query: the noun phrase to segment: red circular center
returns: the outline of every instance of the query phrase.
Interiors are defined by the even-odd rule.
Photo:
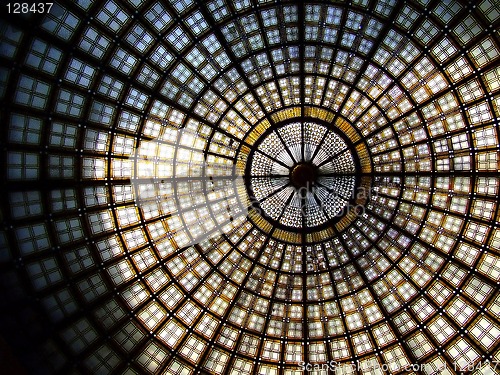
[[[290,179],[293,186],[297,188],[310,188],[316,180],[316,170],[314,166],[310,164],[306,163],[300,163],[293,168],[291,172]]]

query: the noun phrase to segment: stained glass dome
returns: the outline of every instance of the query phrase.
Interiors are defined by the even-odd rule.
[[[59,0],[39,14],[2,6],[0,25],[1,174],[0,291],[4,303],[0,317],[1,373],[66,374],[254,374],[273,375],[326,374],[500,374],[500,215],[498,205],[500,178],[500,4],[494,0],[363,0],[341,1],[234,0]]]

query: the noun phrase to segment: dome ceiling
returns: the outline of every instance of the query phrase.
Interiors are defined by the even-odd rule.
[[[319,375],[340,367],[343,373],[459,373],[494,374],[500,357],[500,239],[498,198],[500,182],[499,116],[500,110],[500,5],[494,0],[472,2],[429,0],[408,1],[374,0],[298,2],[261,0],[74,0],[55,2],[48,15],[3,15],[0,21],[0,87],[2,131],[2,223],[0,261],[2,294],[10,306],[1,328],[9,338],[17,324],[31,335],[20,358],[36,359],[36,365],[23,364],[30,373],[143,374],[299,374],[315,368]],[[20,337],[12,339],[14,352],[19,345]]]

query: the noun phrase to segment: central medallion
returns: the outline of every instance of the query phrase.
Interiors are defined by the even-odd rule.
[[[346,215],[350,211],[359,179],[359,161],[353,146],[347,137],[338,129],[328,125],[315,122],[294,122],[271,128],[258,139],[250,153],[245,175],[247,187],[253,208],[263,217],[274,225],[288,230],[314,228],[327,225]]]

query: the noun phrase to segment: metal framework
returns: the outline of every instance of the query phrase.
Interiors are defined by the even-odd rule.
[[[493,0],[474,2],[435,0],[275,1],[253,0],[60,0],[48,14],[0,15],[0,104],[2,163],[0,286],[6,307],[1,316],[0,331],[28,372],[72,374],[300,374],[306,365],[334,374],[333,361],[348,373],[365,374],[362,366],[377,364],[380,373],[439,373],[466,373],[485,374],[498,372],[500,357],[500,233],[498,199],[500,184],[500,6]],[[319,169],[346,151],[353,157],[340,174],[356,179],[350,190],[364,189],[366,196],[350,199],[355,209],[312,226],[307,215],[298,216],[301,225],[290,225],[287,208],[295,198],[304,208],[312,195],[319,208],[323,203],[320,193],[289,193],[273,220],[254,207],[290,188],[285,175],[255,173],[259,153],[276,165],[291,168],[284,160],[306,161],[306,141],[295,151],[283,128],[299,123],[301,141],[314,135],[305,128],[311,122],[326,130],[311,141],[312,161],[337,135],[344,147],[319,163]],[[282,158],[261,149],[272,134],[287,154]],[[261,188],[253,181],[270,177],[269,187]],[[322,174],[336,179],[340,173],[333,169]]]

